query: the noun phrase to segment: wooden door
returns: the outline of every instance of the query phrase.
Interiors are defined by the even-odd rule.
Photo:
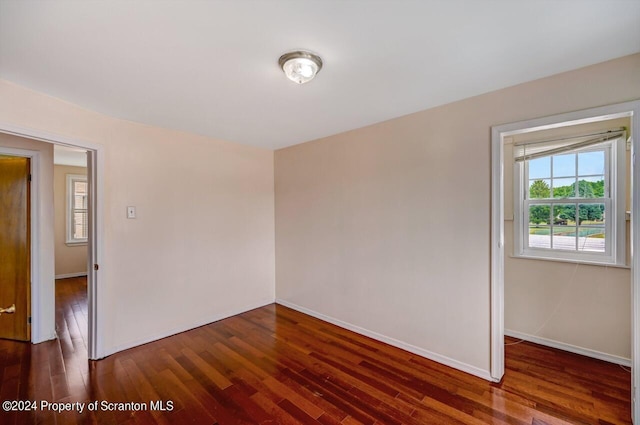
[[[0,313],[0,338],[4,338],[25,341],[30,341],[30,326],[27,321],[30,316],[30,282],[31,266],[30,251],[30,159],[21,157],[0,156],[0,308],[7,308],[15,304],[15,313]]]

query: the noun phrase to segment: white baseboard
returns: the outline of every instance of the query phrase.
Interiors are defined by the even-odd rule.
[[[56,275],[55,274],[55,279],[61,279],[86,276],[89,274],[86,271],[85,272],[71,273]]]
[[[116,353],[122,351],[159,340],[165,338],[184,332],[212,323],[258,308],[266,306],[274,303],[274,300],[269,300],[247,305],[243,307],[233,311],[216,314],[189,325],[173,328],[170,330],[156,334],[155,335],[109,348],[105,349],[103,353],[98,353],[98,360]]]
[[[276,303],[319,319],[343,328],[402,349],[433,361],[489,381],[496,381],[491,377],[490,372],[462,362],[412,345],[407,343],[375,332],[314,311],[282,299],[276,299]]]
[[[47,336],[42,336],[38,339],[32,339],[31,343],[34,344],[38,344],[49,341],[57,339],[57,334],[55,330],[54,330]]]
[[[631,359],[626,358],[594,350],[573,345],[545,338],[527,334],[511,330],[505,330],[505,336],[511,337],[531,342],[569,352],[582,355],[620,365],[631,367]]]

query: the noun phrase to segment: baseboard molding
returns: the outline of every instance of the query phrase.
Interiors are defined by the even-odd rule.
[[[58,336],[55,330],[54,330],[47,336],[43,337],[41,336],[38,340],[32,339],[31,343],[34,344],[38,344],[49,341],[54,340],[58,338]]]
[[[86,276],[89,274],[86,271],[85,272],[71,273],[56,275],[55,274],[55,279],[63,279],[67,278],[80,277]]]
[[[234,311],[213,315],[202,320],[186,326],[173,328],[165,332],[159,333],[152,336],[116,346],[109,349],[105,349],[103,353],[98,353],[98,359],[102,359],[118,352],[156,341],[162,339],[184,332],[203,326],[252,310],[275,303],[271,300],[247,305]]]
[[[351,331],[391,345],[436,362],[478,377],[488,381],[496,381],[491,377],[490,372],[439,354],[412,345],[407,343],[343,321],[317,312],[282,299],[276,299],[276,303],[308,315]]]
[[[569,352],[621,365],[631,367],[631,359],[629,359],[614,355],[565,343],[537,336],[527,334],[511,330],[505,330],[505,336],[507,336],[523,340],[550,347]]]

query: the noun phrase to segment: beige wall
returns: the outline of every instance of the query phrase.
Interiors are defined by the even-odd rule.
[[[568,345],[596,355],[600,353],[624,359],[631,359],[631,278],[630,269],[517,258],[513,258],[513,165],[512,142],[549,139],[575,134],[584,134],[622,127],[630,129],[630,118],[625,118],[543,131],[528,133],[511,138],[505,146],[505,327],[508,333],[528,338],[533,337],[554,344]],[[630,264],[629,247],[630,238],[627,225],[626,239],[627,243],[627,264]],[[626,210],[631,209],[629,192],[626,201]],[[627,168],[627,192],[630,188],[629,173]]]
[[[65,166],[61,165],[54,165],[54,200],[55,222],[55,271],[56,277],[62,277],[73,275],[86,274],[87,270],[87,244],[75,245],[66,245],[66,204],[67,200],[66,193],[66,174],[86,175],[87,171],[86,167]]]
[[[490,329],[490,126],[640,98],[640,55],[634,55],[479,96],[360,129],[277,151],[275,155],[276,213],[276,288],[278,299],[390,339],[395,342],[488,377]]]
[[[55,295],[54,286],[54,260],[53,256],[54,248],[53,173],[53,145],[2,133],[0,133],[0,147],[30,151],[38,155],[38,164],[32,161],[32,171],[33,177],[32,190],[36,190],[40,201],[38,205],[32,205],[32,216],[35,214],[40,224],[35,229],[41,251],[52,253],[47,256],[33,256],[31,261],[37,263],[40,275],[32,274],[32,289],[38,291],[40,297],[32,297],[32,303],[38,304],[41,300],[40,307],[40,313],[32,324],[32,334],[36,338],[35,342],[55,338],[55,329],[53,325],[55,310],[54,299]],[[44,326],[42,322],[46,322],[49,326]]]
[[[0,81],[0,122],[11,125],[73,138],[101,145],[104,153],[104,220],[103,261],[99,273],[99,296],[102,304],[104,354],[206,323],[274,301],[274,219],[273,152],[179,132],[137,124],[101,115],[4,81]],[[126,219],[126,208],[129,204],[137,207],[137,219]]]

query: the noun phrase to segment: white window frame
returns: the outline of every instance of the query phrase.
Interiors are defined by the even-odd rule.
[[[87,175],[67,174],[66,177],[66,245],[86,245],[89,239],[85,238],[75,238],[73,230],[74,226],[74,209],[73,205],[74,195],[74,183],[79,181],[82,182],[87,182]]]
[[[605,144],[605,198],[570,198],[566,199],[558,198],[546,200],[528,199],[528,160],[514,162],[514,253],[514,257],[608,265],[626,266],[626,217],[625,213],[626,197],[625,179],[626,175],[626,134]],[[529,204],[573,204],[595,203],[603,203],[608,213],[605,222],[605,252],[572,251],[549,248],[529,247]],[[585,152],[603,149],[590,147],[567,152]]]

